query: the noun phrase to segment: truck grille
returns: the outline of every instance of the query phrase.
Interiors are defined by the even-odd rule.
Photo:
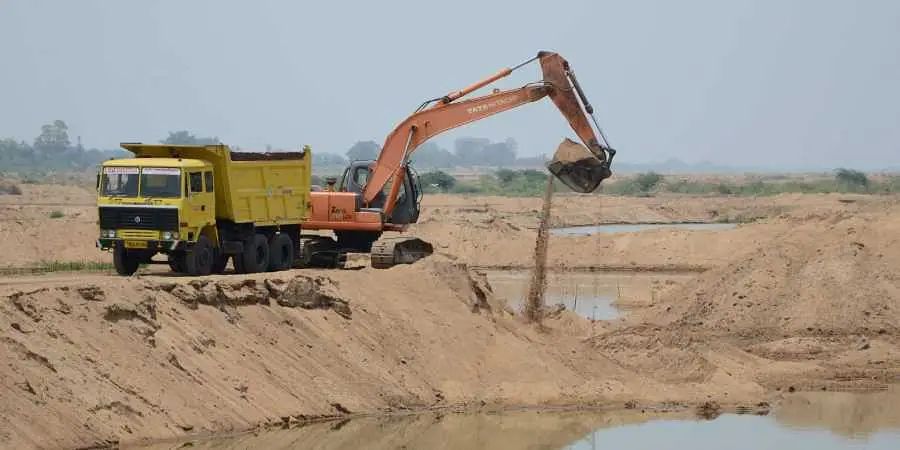
[[[131,207],[115,207],[101,206],[99,210],[100,229],[136,229],[177,231],[179,227],[178,218],[178,208],[153,208]]]

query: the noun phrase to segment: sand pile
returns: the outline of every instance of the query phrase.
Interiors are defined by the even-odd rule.
[[[592,340],[597,349],[632,370],[639,371],[665,383],[717,383],[740,380],[770,389],[816,389],[850,385],[869,388],[900,381],[900,228],[900,214],[892,213],[850,218],[831,215],[814,222],[798,224],[734,264],[711,270],[684,286],[666,293],[654,306],[627,317],[626,324]]]
[[[462,266],[428,262],[386,270],[296,271],[248,276],[216,276],[197,279],[157,276],[126,278],[94,276],[87,282],[40,288],[34,285],[0,297],[0,354],[4,355],[0,373],[0,447],[74,447],[252,428],[256,426],[351,414],[446,408],[558,404],[623,403],[641,394],[642,381],[603,358],[582,358],[582,338],[571,323],[549,317],[544,324],[556,333],[538,334],[495,302],[484,280]],[[688,401],[694,394],[687,392],[678,398]]]
[[[684,288],[672,293],[644,319],[651,322],[705,330],[744,337],[772,338],[803,335],[827,336],[850,335],[899,335],[900,328],[900,214],[883,217],[865,217],[824,221],[796,227],[766,245],[762,246],[738,263],[709,272]]]

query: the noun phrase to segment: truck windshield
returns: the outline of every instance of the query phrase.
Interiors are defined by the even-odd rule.
[[[138,183],[139,169],[136,167],[104,167],[103,170],[101,184],[101,194],[107,196],[136,197],[138,193]]]
[[[177,168],[148,168],[142,168],[141,177],[141,196],[147,197],[177,198],[181,196],[181,170]]]

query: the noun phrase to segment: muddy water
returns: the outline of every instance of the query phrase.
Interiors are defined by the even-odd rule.
[[[602,273],[554,272],[547,275],[547,289],[544,300],[547,305],[563,304],[566,308],[586,318],[598,320],[611,320],[620,317],[623,308],[650,303],[662,288],[689,280],[693,275],[667,274]],[[521,311],[528,288],[529,274],[524,271],[499,271],[484,271],[495,294],[506,301],[515,311]]]
[[[731,223],[675,223],[671,224],[612,224],[581,226],[557,228],[551,230],[551,234],[557,236],[585,236],[593,234],[608,234],[634,232],[656,229],[699,230],[714,231],[725,230],[734,228],[738,225]]]
[[[181,448],[206,449],[389,449],[499,450],[532,449],[586,450],[591,449],[789,449],[812,450],[853,449],[900,450],[900,388],[887,391],[861,394],[841,393],[797,393],[785,398],[769,416],[724,414],[713,420],[699,420],[690,412],[655,414],[632,410],[612,412],[516,412],[497,414],[426,414],[398,417],[366,418],[189,442],[162,443],[146,447],[131,447],[157,450]]]

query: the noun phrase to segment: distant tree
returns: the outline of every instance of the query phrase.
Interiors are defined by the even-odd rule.
[[[71,145],[68,134],[68,127],[64,121],[60,120],[56,120],[53,122],[42,126],[41,134],[35,139],[34,144],[35,149],[48,154],[57,154],[66,151]]]
[[[500,169],[495,172],[495,175],[500,183],[504,185],[511,183],[519,174],[519,172],[513,170],[507,169]]]
[[[835,169],[835,179],[840,183],[852,188],[854,187],[861,188],[868,188],[869,184],[869,180],[865,173],[856,170],[841,168]]]
[[[454,152],[459,164],[471,166],[476,165],[485,165],[484,153],[485,147],[490,144],[490,140],[485,138],[462,137],[464,138],[459,138],[454,141]]]
[[[13,139],[7,138],[0,140],[0,161],[3,167],[11,167],[25,165],[29,165],[34,163],[35,155],[33,149],[25,142],[18,142]]]
[[[428,142],[418,147],[412,157],[412,161],[416,167],[439,168],[449,168],[456,165],[456,159],[453,153],[439,146],[433,142]]]
[[[634,180],[637,185],[638,189],[642,192],[648,192],[655,188],[662,180],[662,175],[651,171],[652,172],[641,173],[636,176]]]
[[[198,137],[186,130],[180,130],[174,132],[170,131],[167,138],[160,142],[164,144],[175,145],[210,145],[219,144],[220,142],[219,137]]]
[[[379,153],[380,153],[381,148],[375,141],[357,141],[346,153],[347,157],[350,161],[361,160],[372,160],[377,159]]]
[[[420,176],[420,181],[425,187],[429,186],[437,188],[444,192],[448,191],[454,188],[457,180],[452,176],[445,172],[437,170],[425,173]]]
[[[517,142],[509,137],[506,141],[488,144],[484,148],[480,159],[487,165],[495,167],[508,167],[515,164],[517,155]]]
[[[343,167],[347,165],[347,160],[342,156],[338,154],[325,152],[313,152],[313,163],[314,167],[339,166]]]

